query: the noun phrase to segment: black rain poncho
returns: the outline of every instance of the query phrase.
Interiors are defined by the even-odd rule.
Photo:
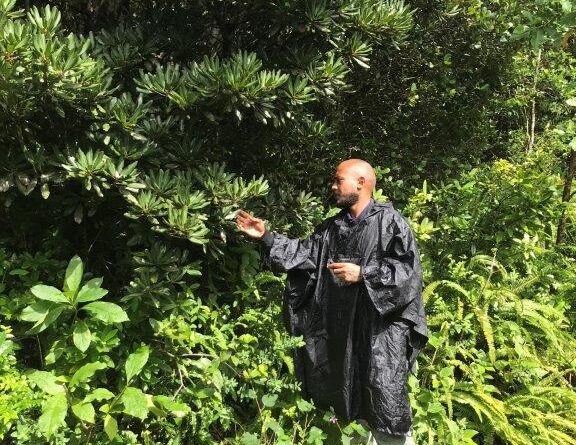
[[[396,435],[406,434],[411,426],[411,415],[406,384],[407,375],[427,339],[425,316],[421,295],[422,275],[416,243],[407,222],[391,205],[371,202],[357,220],[351,220],[345,210],[323,222],[307,240],[299,240],[268,232],[263,241],[269,250],[269,260],[273,266],[288,273],[284,309],[285,320],[290,334],[304,337],[305,345],[295,352],[295,368],[305,396],[312,398],[318,407],[333,407],[337,415],[346,420],[363,419],[378,432]],[[326,266],[330,262],[354,262],[362,267],[363,282],[343,286]]]

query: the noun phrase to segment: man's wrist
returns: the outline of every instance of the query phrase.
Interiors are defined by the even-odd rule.
[[[266,230],[263,235],[259,240],[262,243],[268,248],[271,248],[274,241],[274,236],[273,232]]]

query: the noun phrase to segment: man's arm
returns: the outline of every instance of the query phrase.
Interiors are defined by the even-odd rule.
[[[292,239],[280,234],[268,231],[265,226],[264,221],[251,215],[240,209],[236,220],[239,230],[252,239],[261,241],[267,249],[268,255],[271,263],[282,271],[287,271],[293,269],[313,270],[317,267],[318,253],[319,246],[324,223],[308,238],[303,240],[297,239]]]

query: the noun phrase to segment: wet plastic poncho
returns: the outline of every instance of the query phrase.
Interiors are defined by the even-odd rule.
[[[364,419],[374,429],[383,433],[398,435],[406,434],[411,426],[411,415],[406,384],[407,376],[418,354],[428,339],[421,293],[422,287],[421,268],[416,244],[408,224],[392,205],[371,202],[357,220],[351,220],[346,211],[324,221],[307,240],[290,239],[280,234],[267,232],[264,238],[271,264],[282,271],[288,272],[284,309],[285,320],[290,333],[304,338],[306,344],[295,352],[295,369],[305,395],[322,408],[332,407],[343,420]],[[343,285],[326,266],[330,262],[353,262],[361,266],[362,282],[350,285]]]

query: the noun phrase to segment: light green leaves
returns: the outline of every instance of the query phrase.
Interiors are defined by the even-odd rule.
[[[108,415],[106,415],[104,419],[104,430],[109,438],[109,439],[113,439],[116,435],[118,431],[118,426],[117,422],[112,416]]]
[[[38,421],[38,429],[47,437],[49,437],[56,432],[59,427],[64,424],[68,406],[66,395],[63,393],[58,393],[47,399],[43,406],[41,415]]]
[[[58,289],[54,287],[41,284],[31,287],[31,291],[33,295],[40,299],[53,302],[69,304],[69,302],[65,295]]]
[[[112,392],[105,388],[96,388],[86,396],[82,403],[85,403],[90,402],[95,400],[98,401],[113,399],[114,395]]]
[[[120,323],[129,319],[121,307],[113,303],[105,302],[93,302],[100,299],[109,292],[105,289],[101,288],[102,278],[94,278],[88,281],[80,288],[84,269],[82,261],[78,256],[74,256],[69,262],[66,272],[63,286],[64,292],[54,287],[41,284],[34,286],[31,290],[32,294],[41,300],[29,305],[22,311],[21,319],[27,321],[36,323],[28,333],[38,333],[45,329],[58,318],[65,309],[77,310],[77,303],[92,302],[79,308],[90,313],[94,318],[107,323]],[[85,320],[75,323],[72,338],[74,344],[80,351],[85,352],[91,344],[92,335]]]
[[[91,333],[88,327],[84,321],[80,321],[75,324],[73,335],[73,343],[80,351],[85,352],[88,348],[91,342],[91,337],[92,339]]]
[[[79,368],[74,374],[70,380],[69,384],[71,387],[79,385],[81,383],[86,381],[95,374],[96,371],[104,369],[108,367],[108,365],[102,362],[98,362],[89,363]]]
[[[104,289],[97,287],[88,287],[84,285],[78,294],[75,302],[88,302],[100,299],[108,293],[108,291]]]
[[[277,394],[265,394],[262,398],[262,402],[265,407],[270,408],[274,406],[275,406],[276,402],[277,402],[278,396]]]
[[[245,432],[240,439],[240,441],[241,445],[261,445],[261,443],[259,439],[255,434],[251,433]]]
[[[36,334],[43,331],[55,321],[60,315],[64,311],[65,307],[61,305],[56,306],[48,302],[47,310],[44,315],[44,311],[41,312],[41,315],[35,324],[27,333],[32,334]],[[28,307],[23,310],[23,314],[28,308]]]
[[[46,371],[38,371],[33,372],[28,375],[28,379],[35,384],[41,389],[45,392],[52,395],[61,394],[65,392],[64,386],[60,383],[57,382],[57,377],[51,373]]]
[[[174,416],[179,418],[184,416],[188,414],[190,410],[189,406],[183,403],[178,402],[167,396],[161,395],[157,395],[159,396],[154,396],[153,400],[165,410]]]
[[[113,303],[97,301],[88,304],[82,307],[81,309],[88,311],[93,317],[102,321],[105,323],[119,323],[124,322],[129,320],[128,316],[121,307]]]
[[[46,317],[51,306],[51,304],[47,302],[43,301],[39,301],[32,304],[24,308],[21,314],[20,319],[24,321],[35,322],[42,320]]]
[[[130,415],[141,419],[141,420],[145,419],[148,414],[148,405],[146,396],[139,388],[133,387],[127,387],[122,394],[121,401],[124,407],[123,412]]]
[[[94,406],[90,403],[83,402],[79,402],[71,406],[73,413],[81,420],[90,423],[95,423],[95,411]]]
[[[133,377],[139,374],[148,360],[149,356],[149,347],[145,345],[137,350],[128,357],[125,364],[126,378],[127,382],[131,381]]]
[[[94,278],[88,281],[81,287],[84,269],[82,261],[76,254],[70,261],[67,267],[62,291],[55,287],[42,284],[35,285],[31,289],[31,293],[39,300],[24,308],[20,316],[22,320],[35,323],[28,333],[33,334],[41,332],[55,322],[66,309],[70,315],[79,310],[85,310],[90,313],[92,317],[105,323],[118,323],[127,321],[128,317],[121,307],[113,303],[94,301],[100,299],[109,292],[105,289],[101,288],[102,278]],[[92,342],[93,336],[88,326],[90,320],[82,320],[74,323],[72,338],[74,345],[82,352],[86,352]],[[87,304],[79,308],[77,303],[87,303]]]
[[[67,268],[65,276],[64,285],[64,292],[72,295],[70,296],[75,296],[80,286],[83,274],[83,264],[81,259],[76,254],[70,261]]]

